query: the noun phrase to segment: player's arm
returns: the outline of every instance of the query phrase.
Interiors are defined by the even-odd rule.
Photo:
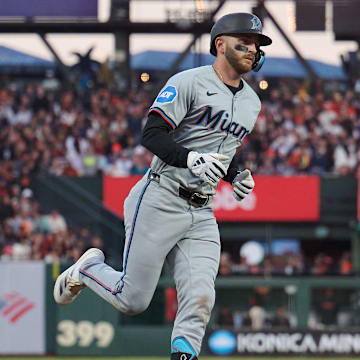
[[[227,174],[224,178],[223,176],[223,180],[229,183],[232,183],[237,174],[241,171],[239,171],[239,167],[240,157],[235,154],[229,166],[227,172]]]
[[[150,112],[147,122],[143,130],[141,144],[167,164],[176,167],[187,168],[187,160],[190,150],[175,142],[169,133],[174,129],[170,124],[163,119],[160,115],[155,112]]]
[[[187,168],[196,176],[206,183],[216,187],[220,179],[226,175],[227,169],[221,161],[225,161],[229,158],[225,155],[214,153],[199,153],[185,148],[174,141],[169,133],[177,128],[188,112],[195,96],[193,90],[194,82],[192,77],[179,73],[170,78],[155,100],[149,111],[149,117],[144,130],[141,143],[167,164],[176,167]]]
[[[157,156],[167,164],[175,167],[186,168],[188,155],[191,151],[176,143],[172,138],[170,132],[176,129],[188,111],[191,105],[193,94],[192,88],[193,84],[190,79],[179,74],[177,74],[170,78],[158,95],[150,108],[147,121],[142,134],[141,144]]]
[[[142,135],[141,144],[157,156],[167,164],[176,167],[189,168],[195,176],[199,177],[205,182],[215,187],[218,185],[219,180],[225,176],[227,171],[221,160],[228,160],[227,156],[215,153],[203,154],[190,150],[180,145],[173,140],[169,132],[173,130],[173,127],[155,112],[151,112],[149,116]]]

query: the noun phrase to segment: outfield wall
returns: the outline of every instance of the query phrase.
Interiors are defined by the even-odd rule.
[[[73,304],[65,307],[57,306],[53,299],[52,292],[55,279],[64,267],[57,264],[46,264],[42,262],[26,262],[22,263],[0,263],[0,354],[31,354],[123,356],[167,356],[169,350],[172,324],[166,319],[165,304],[165,289],[173,287],[172,280],[165,278],[161,279],[150,308],[143,314],[133,317],[124,316],[114,308],[86,289]],[[356,277],[348,278],[287,278],[267,279],[255,277],[226,277],[217,279],[217,304],[233,300],[242,295],[246,297],[249,289],[267,286],[273,289],[283,289],[290,285],[297,289],[293,296],[294,310],[297,320],[296,328],[259,331],[250,331],[245,328],[238,329],[217,327],[211,319],[203,346],[203,354],[224,355],[295,355],[303,354],[352,355],[360,353],[360,329],[335,329],[331,331],[312,331],[307,328],[311,303],[312,289],[330,287],[344,290],[349,289],[360,292],[360,279]]]

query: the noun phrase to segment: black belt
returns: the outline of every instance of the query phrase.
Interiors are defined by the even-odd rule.
[[[192,205],[196,207],[201,207],[206,205],[209,201],[209,195],[205,195],[200,193],[194,192],[192,192],[184,188],[180,187],[179,188],[179,196],[182,198],[187,200],[190,205]]]
[[[194,206],[195,207],[200,207],[204,206],[208,203],[210,198],[209,195],[206,195],[188,190],[182,187],[179,187],[179,197],[180,197],[188,201],[189,204]],[[150,170],[148,177],[148,179],[152,180],[159,181],[160,175]]]

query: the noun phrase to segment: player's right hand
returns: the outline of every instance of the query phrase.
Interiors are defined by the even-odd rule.
[[[206,183],[207,183],[215,187],[217,186],[221,178],[225,176],[227,172],[227,169],[221,161],[229,160],[228,156],[216,153],[199,153],[192,150],[188,155],[187,161],[187,165],[194,175],[197,176]]]

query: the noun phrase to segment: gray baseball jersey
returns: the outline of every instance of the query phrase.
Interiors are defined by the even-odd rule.
[[[83,266],[80,271],[82,281],[104,299],[126,314],[136,314],[145,310],[152,299],[164,262],[167,261],[174,278],[178,295],[178,309],[172,334],[172,344],[176,339],[184,338],[196,354],[200,353],[201,344],[215,299],[214,285],[220,258],[220,237],[215,217],[209,204],[200,208],[195,207],[179,196],[179,185],[208,194],[214,193],[212,187],[205,185],[186,168],[177,168],[168,165],[155,156],[152,163],[152,169],[161,176],[155,176],[149,171],[131,190],[124,204],[124,218],[126,237],[123,260],[123,272],[118,272],[98,258]],[[252,89],[244,81],[244,87],[234,95],[219,79],[211,66],[205,66],[200,68],[180,73],[171,78],[160,93],[150,110],[158,113],[174,128],[172,135],[175,141],[190,149],[201,153],[216,152],[229,156],[226,166],[228,167],[236,149],[244,138],[253,128],[260,109],[260,101]]]
[[[212,66],[204,66],[179,73],[170,78],[158,96],[150,109],[163,117],[173,128],[172,134],[174,141],[191,150],[203,153],[220,153],[228,156],[229,160],[224,165],[228,167],[235,153],[236,149],[241,143],[245,136],[251,132],[255,124],[261,105],[259,98],[250,86],[244,81],[243,89],[239,91],[234,95],[228,87],[219,79]],[[155,172],[166,176],[174,180],[186,188],[206,194],[214,194],[215,190],[212,186],[205,184],[188,169],[170,166],[154,155],[151,167]]]

